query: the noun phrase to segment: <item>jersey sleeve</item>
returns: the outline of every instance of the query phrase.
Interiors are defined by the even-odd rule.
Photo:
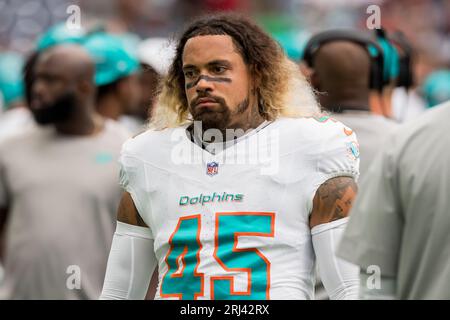
[[[131,196],[138,212],[143,220],[150,226],[148,219],[151,213],[151,208],[147,194],[147,177],[144,162],[132,152],[132,146],[133,140],[129,139],[124,143],[119,160],[120,169],[119,180],[120,185],[124,191],[128,192]]]
[[[397,179],[398,175],[398,169],[392,147],[388,145],[376,159],[370,168],[358,191],[358,195],[351,213],[347,228],[338,249],[338,255],[347,261],[357,264],[364,270],[371,266],[378,267],[382,275],[395,277],[397,273],[398,255],[400,251],[404,220],[402,213]]]
[[[315,170],[312,171],[308,181],[310,186],[308,204],[308,212],[311,212],[312,208],[313,199],[317,190],[322,184],[328,180],[336,177],[345,176],[353,178],[357,181],[359,174],[359,166],[360,160],[359,147],[356,135],[352,130],[336,120],[329,119],[326,123],[319,123],[319,127],[316,131],[317,135],[317,152],[314,153],[315,161]]]

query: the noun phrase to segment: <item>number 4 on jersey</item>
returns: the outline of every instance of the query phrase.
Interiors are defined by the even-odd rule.
[[[191,300],[197,299],[197,297],[203,296],[204,284],[204,274],[196,272],[200,261],[200,251],[202,247],[200,241],[201,215],[195,215],[180,218],[176,228],[169,240],[170,248],[165,260],[168,270],[163,278],[161,286],[161,297],[167,298],[172,297],[176,297],[180,299]]]
[[[274,229],[275,213],[247,212],[234,212],[230,213],[216,213],[215,240],[214,258],[225,271],[234,273],[238,272],[247,274],[247,287],[245,291],[237,291],[234,286],[235,280],[233,276],[211,276],[211,299],[269,299],[270,279],[270,261],[256,248],[237,249],[239,236],[274,237]],[[199,256],[202,246],[199,239],[201,224],[201,215],[181,217],[177,226],[169,241],[170,248],[165,260],[168,268],[167,272],[163,278],[161,288],[161,297],[177,297],[181,299],[194,299],[204,295],[204,275],[197,272],[200,261]]]

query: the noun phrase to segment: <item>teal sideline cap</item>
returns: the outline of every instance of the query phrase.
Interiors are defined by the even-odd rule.
[[[433,72],[427,76],[422,86],[421,90],[425,99],[427,103],[427,107],[430,108],[443,102],[450,100],[450,68],[445,70],[440,70]]]
[[[74,43],[78,44],[82,43],[85,38],[86,34],[84,28],[68,28],[65,23],[58,23],[47,30],[39,39],[37,43],[37,50],[42,51],[51,47],[57,45],[64,43]]]
[[[132,74],[139,70],[139,62],[135,55],[128,49],[120,37],[115,36],[101,32],[102,33],[95,33],[89,36],[82,45],[94,59],[96,68],[95,78],[95,82],[97,86],[107,85]]]
[[[4,53],[0,53],[0,90],[3,97],[4,103],[3,108],[6,109],[8,108],[10,104],[23,98],[24,93],[23,68],[24,64],[24,60],[22,56],[16,53],[10,52],[6,52]]]

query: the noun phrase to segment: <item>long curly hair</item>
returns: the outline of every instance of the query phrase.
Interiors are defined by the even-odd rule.
[[[312,89],[300,71],[299,66],[287,58],[279,44],[253,22],[243,16],[232,13],[224,14],[203,16],[189,25],[180,38],[177,45],[174,59],[167,75],[163,81],[150,123],[150,128],[161,129],[180,126],[192,121],[185,92],[185,82],[182,68],[183,64],[182,57],[185,44],[192,37],[207,35],[229,35],[232,39],[235,46],[249,69],[251,75],[258,85],[256,91],[259,107],[259,111],[264,118],[270,121],[282,117],[295,117],[310,116],[319,112],[319,106],[316,100]]]

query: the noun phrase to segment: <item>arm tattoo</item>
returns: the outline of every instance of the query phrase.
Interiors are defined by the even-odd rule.
[[[328,180],[319,187],[315,195],[313,202],[313,208],[310,219],[310,226],[312,227],[319,224],[326,223],[343,218],[348,216],[357,192],[357,186],[352,177],[337,177]]]

